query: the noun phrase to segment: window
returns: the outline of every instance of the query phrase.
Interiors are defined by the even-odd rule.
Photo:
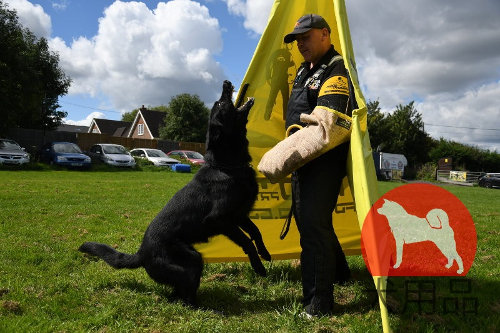
[[[144,124],[138,124],[138,135],[144,135]]]
[[[134,156],[140,157],[141,155],[144,156],[145,156],[145,154],[143,150],[135,150],[131,151],[131,154]]]

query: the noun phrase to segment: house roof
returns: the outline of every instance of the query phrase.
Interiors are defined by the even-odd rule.
[[[162,126],[165,116],[165,112],[159,111],[154,111],[145,109],[141,109],[140,111],[142,115],[144,120],[148,127],[151,133],[154,138],[158,138],[159,136],[159,129],[161,124]]]
[[[120,137],[126,137],[128,133],[128,128],[126,127],[118,127],[113,134],[113,136]]]
[[[135,118],[133,123],[129,128],[129,132],[128,136],[130,137],[135,129],[137,125],[140,118],[142,118],[146,126],[146,128],[150,133],[153,138],[159,138],[159,129],[163,122],[166,114],[162,111],[157,111],[149,110],[142,106],[138,111]]]
[[[84,133],[88,132],[89,128],[89,126],[82,126],[66,124],[62,124],[57,127],[56,131],[75,132]]]
[[[126,136],[128,130],[132,124],[131,122],[111,120],[105,119],[94,118],[93,121],[99,129],[102,134],[107,134],[115,136]]]

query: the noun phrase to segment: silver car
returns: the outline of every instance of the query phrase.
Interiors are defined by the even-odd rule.
[[[136,165],[135,160],[130,154],[123,146],[116,144],[94,144],[90,149],[88,154],[91,158],[93,162],[102,162],[112,166],[133,167]]]
[[[18,165],[27,163],[30,161],[30,157],[28,153],[16,142],[12,140],[8,139],[0,139],[0,164],[18,164]]]
[[[164,152],[158,149],[144,148],[135,148],[130,151],[132,156],[146,159],[152,162],[156,166],[169,166],[180,163],[179,161],[173,158],[168,157]]]

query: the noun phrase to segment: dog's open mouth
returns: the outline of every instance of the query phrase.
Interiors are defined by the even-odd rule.
[[[232,98],[234,91],[234,87],[230,81],[226,80],[223,83],[223,90],[220,98],[218,102],[219,105],[223,103],[230,103],[234,106],[233,101],[232,103]],[[255,98],[251,97],[247,99],[246,103],[242,105],[238,108],[235,110],[238,112],[244,112],[248,113],[251,107],[252,107],[254,103],[254,99]]]

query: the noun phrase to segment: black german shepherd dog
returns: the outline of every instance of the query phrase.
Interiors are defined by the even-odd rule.
[[[198,243],[207,242],[210,237],[222,234],[241,247],[248,256],[255,272],[263,277],[267,273],[258,255],[270,262],[271,257],[263,242],[261,234],[256,225],[249,219],[248,215],[256,199],[258,188],[248,149],[248,142],[246,138],[246,127],[249,111],[254,102],[251,98],[241,108],[236,108],[232,101],[233,85],[225,80],[221,97],[213,106],[210,116],[206,142],[205,165],[201,167],[192,180],[172,197],[150,224],[146,231],[141,245],[137,253],[131,255],[119,252],[107,245],[93,242],[86,242],[80,246],[79,251],[99,257],[115,268],[135,268],[144,267],[149,276],[156,282],[172,286],[174,290],[173,296],[182,300],[185,304],[196,305],[196,295],[200,282],[203,266],[202,256],[192,245]]]

